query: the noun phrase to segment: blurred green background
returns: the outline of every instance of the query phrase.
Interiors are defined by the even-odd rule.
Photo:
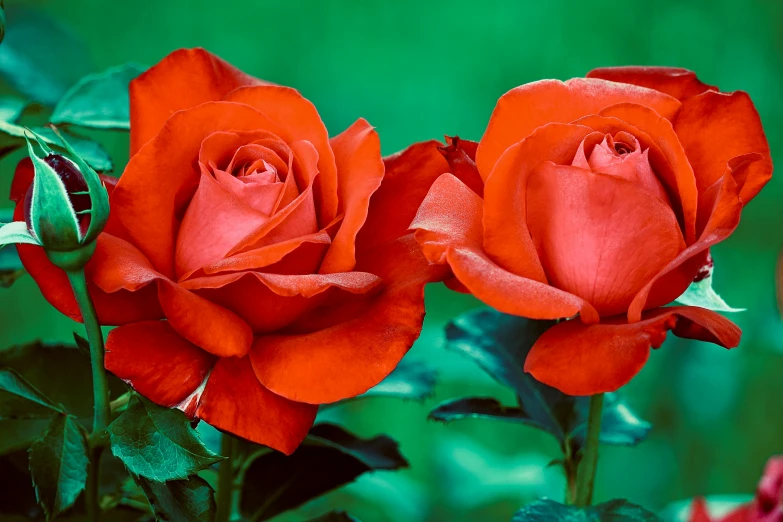
[[[777,0],[737,0],[629,2],[560,0],[536,1],[303,1],[283,0],[207,1],[7,0],[8,37],[0,54],[0,70],[13,71],[15,51],[42,55],[41,68],[60,79],[62,91],[84,74],[129,61],[151,65],[175,48],[202,46],[255,76],[297,88],[316,105],[333,135],[361,116],[378,128],[385,153],[397,152],[411,142],[450,135],[479,140],[497,98],[512,87],[532,80],[581,76],[594,67],[627,64],[680,66],[695,70],[702,80],[726,90],[747,90],[759,109],[775,159],[783,152],[783,3]],[[783,241],[782,183],[775,178],[747,210],[735,235],[714,249],[716,287],[729,304],[749,311],[731,316],[744,330],[742,345],[731,352],[712,346],[670,339],[624,392],[630,404],[655,426],[650,437],[636,449],[604,447],[599,469],[597,500],[624,497],[656,510],[675,500],[700,494],[752,493],[766,458],[783,450],[783,330],[775,303],[774,274],[777,253]],[[539,495],[562,496],[563,482],[557,470],[545,465],[559,454],[556,444],[543,434],[521,426],[477,420],[441,425],[426,420],[429,409],[440,400],[467,395],[493,395],[508,401],[512,398],[477,368],[442,348],[442,327],[454,314],[480,305],[474,299],[434,286],[428,290],[428,316],[424,334],[409,356],[437,366],[440,374],[436,397],[423,404],[386,399],[359,402],[329,412],[362,436],[385,432],[399,440],[412,469],[367,477],[278,520],[299,520],[337,505],[368,521],[450,521],[507,520],[521,504]],[[61,317],[44,301],[30,277],[23,277],[10,290],[0,290],[0,347],[40,338],[68,341],[77,325]],[[127,134],[96,133],[116,161],[118,174],[127,160]],[[39,34],[32,48],[19,47],[25,22],[38,12],[48,17],[51,28]],[[0,192],[7,193],[18,153],[0,162]]]

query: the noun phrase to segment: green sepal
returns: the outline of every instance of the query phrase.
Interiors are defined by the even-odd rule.
[[[89,461],[86,434],[73,415],[56,415],[51,421],[44,435],[33,444],[30,450],[29,464],[38,503],[43,509],[47,520],[52,520],[61,512],[71,507],[85,487]]]
[[[742,312],[747,309],[741,308],[734,308],[727,304],[715,291],[712,284],[713,279],[712,274],[712,268],[710,268],[707,276],[697,282],[692,282],[686,290],[676,301],[687,306],[696,306],[714,311],[723,312]]]
[[[96,239],[105,226],[108,220],[110,211],[108,194],[104,185],[96,171],[85,161],[79,155],[56,128],[52,125],[52,129],[60,140],[63,146],[69,153],[71,158],[77,165],[87,185],[90,198],[91,207],[90,212],[91,216],[89,226],[84,238],[82,240],[82,244],[86,244]]]
[[[6,245],[20,243],[27,244],[40,245],[40,243],[29,231],[25,222],[21,221],[17,221],[5,224],[0,224],[0,248]]]
[[[84,246],[70,251],[62,251],[45,250],[50,261],[56,266],[64,270],[71,271],[78,270],[84,267],[94,253],[97,243],[93,241]]]
[[[33,183],[33,191],[30,210],[30,219],[32,228],[35,235],[46,249],[58,251],[66,251],[75,249],[80,247],[82,238],[79,230],[78,219],[72,205],[65,186],[59,175],[42,159],[38,157],[31,143],[28,140],[28,151],[34,166],[35,172]]]

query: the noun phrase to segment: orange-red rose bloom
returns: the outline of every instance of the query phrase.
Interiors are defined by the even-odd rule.
[[[541,381],[572,395],[585,395],[614,390],[629,381],[644,366],[652,347],[659,347],[670,329],[677,335],[734,347],[739,343],[740,329],[719,315],[697,307],[661,307],[675,300],[689,285],[705,263],[711,246],[728,237],[738,224],[741,210],[770,179],[772,168],[767,142],[757,113],[746,92],[723,93],[699,81],[693,73],[681,69],[629,67],[593,70],[587,77],[564,82],[545,80],[514,88],[499,100],[472,163],[469,149],[463,152],[458,174],[438,177],[411,227],[431,263],[449,265],[456,280],[451,286],[468,292],[502,312],[536,319],[579,318],[557,324],[543,335],[529,353],[525,368]],[[480,179],[477,189],[459,181],[471,167]]]
[[[385,168],[376,131],[363,119],[331,139],[314,106],[293,89],[266,83],[247,75],[203,50],[176,51],[131,83],[131,159],[110,197],[111,217],[86,271],[101,323],[122,325],[108,333],[106,367],[155,403],[178,408],[221,429],[290,454],[297,447],[313,423],[318,405],[361,394],[390,373],[420,333],[423,317],[423,285],[442,269],[428,265],[407,228],[425,194],[407,194],[394,167]],[[76,321],[81,318],[64,273],[50,264],[41,248],[21,244],[20,257],[49,302]],[[29,160],[22,162],[17,169],[11,198],[20,203],[33,175]],[[390,219],[374,202],[397,201]],[[18,203],[17,219],[24,218]]]

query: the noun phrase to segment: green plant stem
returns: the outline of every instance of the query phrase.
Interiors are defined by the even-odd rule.
[[[100,459],[107,426],[110,421],[111,415],[107,375],[104,366],[104,347],[103,336],[93,302],[88,291],[85,276],[83,269],[66,271],[74,293],[85,327],[90,348],[90,353],[92,372],[94,407],[93,427],[90,439],[90,450],[91,458],[89,475],[85,494],[89,519],[94,522],[100,520],[100,510],[98,494],[99,482]]]
[[[220,463],[219,470],[216,501],[217,505],[217,512],[215,522],[227,522],[230,520],[234,485],[233,460],[236,446],[234,438],[224,433],[221,436],[221,447],[220,454],[227,458]]]
[[[84,271],[80,269],[75,271],[67,271],[68,277],[74,292],[78,306],[82,316],[89,344],[92,369],[94,405],[93,432],[91,437],[96,438],[108,426],[110,419],[110,405],[107,375],[104,366],[104,347],[103,336],[94,306],[87,287]]]
[[[578,467],[578,461],[571,448],[571,441],[567,440],[565,444],[564,453],[564,459],[563,464],[566,481],[565,503],[570,505],[575,503],[576,497],[576,491]]]
[[[100,519],[99,490],[99,477],[100,457],[103,449],[99,446],[90,448],[90,466],[88,471],[87,480],[85,487],[85,502],[89,522],[98,522]]]
[[[593,490],[597,468],[599,443],[603,402],[604,394],[597,394],[590,398],[589,410],[587,426],[586,441],[584,449],[584,453],[580,463],[576,491],[576,497],[575,504],[579,506],[588,506],[592,503]]]

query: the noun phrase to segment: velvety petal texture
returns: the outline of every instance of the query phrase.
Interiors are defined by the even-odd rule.
[[[476,143],[455,144],[448,153],[436,143],[401,154],[426,159],[428,168],[415,171],[394,158],[382,160],[379,135],[363,118],[331,139],[315,107],[296,90],[255,79],[203,49],[177,50],[131,82],[131,158],[119,181],[110,185],[111,218],[85,271],[101,324],[118,325],[107,337],[106,367],[155,403],[177,408],[224,431],[289,454],[303,441],[320,405],[360,394],[387,377],[420,335],[424,312],[423,285],[447,277],[446,267],[429,264],[407,228],[433,180],[456,164],[474,186],[481,187],[474,162]],[[69,317],[81,319],[65,273],[51,265],[43,249],[26,244],[18,249],[22,260],[48,300]],[[15,219],[24,219],[24,202],[35,175],[30,161],[19,163],[10,194],[17,205]],[[420,176],[421,184],[411,183],[410,175]]]
[[[536,319],[564,319],[545,333],[530,351],[526,367],[537,379],[574,396],[617,390],[643,368],[652,347],[659,347],[670,330],[678,336],[708,341],[731,349],[740,342],[740,330],[718,314],[696,307],[661,308],[678,298],[710,262],[709,249],[730,235],[738,225],[742,209],[771,178],[772,165],[763,129],[751,100],[745,92],[725,93],[700,81],[693,72],[682,69],[654,67],[597,68],[586,77],[566,81],[544,80],[516,87],[500,98],[472,159],[480,184],[477,188],[460,178],[471,156],[447,146],[446,165],[431,153],[432,144],[418,144],[394,159],[396,168],[430,187],[410,225],[428,262],[451,269],[445,284],[458,291],[470,293],[501,312]]]

